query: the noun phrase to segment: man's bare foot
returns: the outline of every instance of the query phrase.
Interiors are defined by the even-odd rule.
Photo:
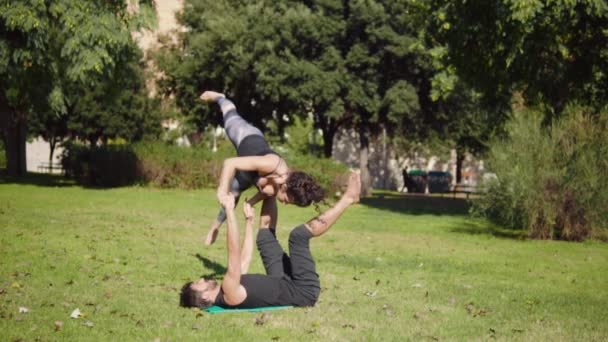
[[[347,188],[343,196],[347,200],[352,204],[359,202],[360,198],[361,188],[361,182],[359,173],[355,172],[351,172],[347,185]]]
[[[224,97],[225,97],[224,94],[218,92],[212,91],[205,91],[200,95],[200,99],[206,102],[216,102],[219,98]]]
[[[215,228],[211,228],[213,229],[210,229],[206,237],[205,242],[204,242],[206,246],[209,246],[213,244],[217,238],[219,231],[219,229]]]

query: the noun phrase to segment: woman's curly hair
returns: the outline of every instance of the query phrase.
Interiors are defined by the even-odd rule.
[[[316,181],[312,176],[300,171],[292,171],[289,175],[286,181],[286,192],[291,203],[301,207],[306,207],[314,203],[318,203],[324,200],[325,196],[325,191]]]

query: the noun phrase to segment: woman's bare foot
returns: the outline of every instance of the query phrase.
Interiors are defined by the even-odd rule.
[[[343,196],[343,198],[347,200],[352,204],[359,202],[360,198],[361,188],[361,182],[359,173],[355,172],[351,172],[348,181],[346,190]]]
[[[217,238],[219,232],[219,228],[221,224],[221,223],[216,220],[212,225],[205,239],[204,243],[207,247],[213,244]]]
[[[207,102],[216,102],[219,98],[224,97],[225,97],[224,94],[218,92],[212,91],[206,91],[202,93],[199,98],[204,101]]]

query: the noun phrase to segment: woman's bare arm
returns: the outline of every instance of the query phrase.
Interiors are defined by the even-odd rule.
[[[273,172],[281,158],[274,154],[268,154],[263,156],[253,156],[229,158],[224,161],[217,192],[219,198],[228,194],[231,182],[237,170],[242,171],[255,171],[264,174]]]

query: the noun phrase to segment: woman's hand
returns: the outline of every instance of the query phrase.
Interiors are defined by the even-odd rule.
[[[225,210],[233,210],[235,206],[235,198],[233,194],[231,193],[224,194],[218,193],[217,195],[219,203],[223,206]]]
[[[244,202],[243,207],[243,211],[245,218],[248,222],[253,222],[255,215],[255,211],[247,199]]]

